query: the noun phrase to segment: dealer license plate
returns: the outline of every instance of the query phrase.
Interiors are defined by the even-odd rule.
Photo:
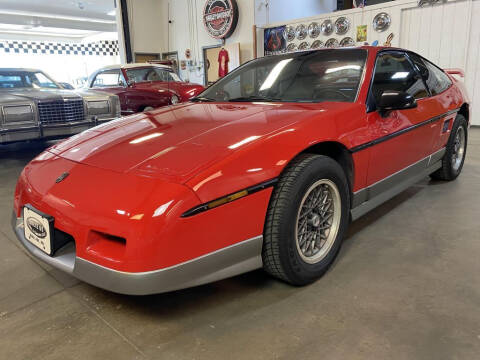
[[[31,243],[49,255],[51,255],[51,249],[53,222],[53,217],[49,216],[38,211],[29,205],[26,205],[23,209],[23,215],[25,238]]]

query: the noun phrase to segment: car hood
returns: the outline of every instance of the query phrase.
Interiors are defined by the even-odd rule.
[[[172,90],[181,93],[185,92],[192,89],[196,89],[201,90],[205,88],[202,85],[190,83],[180,82],[145,82],[143,83],[139,83],[135,84],[135,88],[145,90],[145,89],[158,90]]]
[[[36,101],[48,101],[61,100],[67,98],[76,98],[80,99],[86,96],[106,96],[99,92],[90,91],[86,90],[77,90],[55,89],[12,89],[10,90],[0,90],[0,97],[2,101],[19,101],[23,100]]]
[[[180,105],[161,108],[150,112],[137,114],[110,122],[91,129],[55,145],[48,150],[55,154],[73,161],[121,173],[133,172],[145,176],[161,178],[180,183],[184,183],[199,171],[237,151],[242,150],[256,142],[295,123],[326,112],[328,105],[323,106],[310,104],[272,104],[260,103],[256,104],[208,103],[186,103]]]

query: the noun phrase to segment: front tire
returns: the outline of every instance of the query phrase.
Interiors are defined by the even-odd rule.
[[[304,285],[312,282],[321,277],[333,262],[339,250],[349,222],[350,194],[348,183],[344,171],[338,163],[329,157],[310,154],[303,154],[296,159],[286,168],[272,194],[266,219],[262,255],[264,269],[271,275],[294,285]]]
[[[466,154],[468,135],[468,127],[466,119],[462,115],[458,114],[452,127],[450,136],[446,146],[446,151],[442,161],[442,167],[430,175],[432,178],[438,180],[451,181],[456,179],[462,170]]]

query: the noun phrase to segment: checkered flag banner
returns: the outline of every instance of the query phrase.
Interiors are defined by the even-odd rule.
[[[118,41],[102,41],[90,43],[60,43],[46,42],[24,41],[0,41],[0,54],[4,53],[15,54],[34,54],[57,55],[69,55],[92,56],[119,56]]]

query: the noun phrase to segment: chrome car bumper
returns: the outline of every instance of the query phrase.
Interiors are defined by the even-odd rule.
[[[60,249],[52,256],[46,254],[26,240],[24,235],[23,220],[12,214],[12,227],[18,239],[30,254],[40,260],[81,280],[96,286],[113,292],[131,295],[145,295],[166,292],[195,286],[230,277],[262,267],[261,252],[263,240],[263,236],[258,236],[202,256],[170,267],[148,272],[134,273],[118,271],[91,262],[76,256],[75,243],[70,242]]]
[[[0,144],[5,143],[20,141],[32,140],[46,138],[52,138],[65,137],[73,135],[105,122],[106,122],[116,119],[114,118],[108,118],[106,119],[100,119],[96,121],[86,121],[53,125],[40,125],[0,129]]]

